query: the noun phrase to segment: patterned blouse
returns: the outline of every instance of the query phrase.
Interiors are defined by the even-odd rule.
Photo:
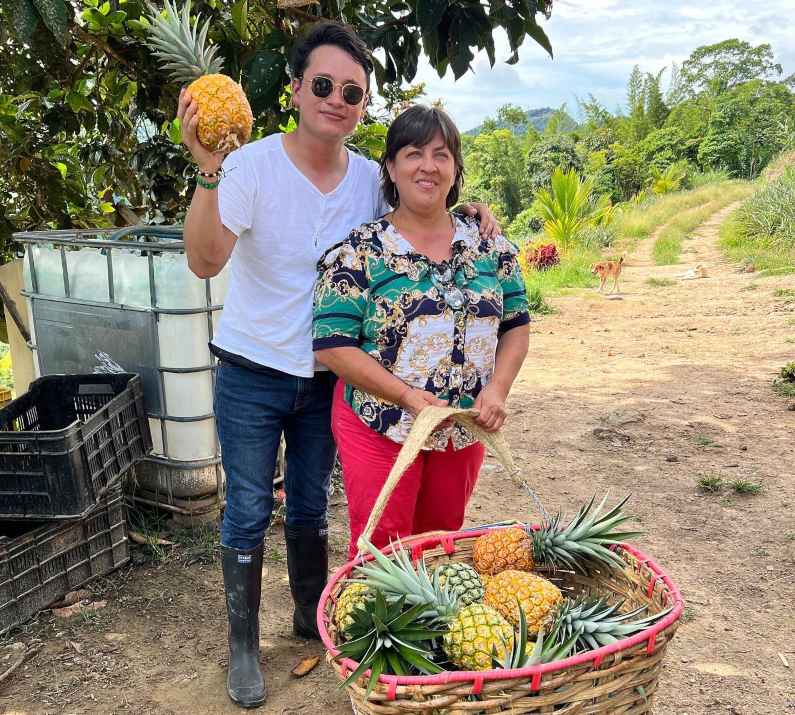
[[[363,225],[351,232],[347,239],[328,250],[318,265],[319,275],[314,294],[313,350],[346,346],[360,347],[406,384],[432,393],[452,406],[470,407],[493,375],[498,337],[508,330],[529,323],[528,304],[516,248],[503,236],[488,240],[480,238],[477,221],[456,215],[451,259],[437,264],[415,250],[393,225],[384,219]],[[344,397],[365,424],[395,442],[404,442],[415,418],[396,405],[347,384]],[[451,438],[455,450],[473,444],[475,437],[456,423],[433,433],[425,447],[443,452]]]

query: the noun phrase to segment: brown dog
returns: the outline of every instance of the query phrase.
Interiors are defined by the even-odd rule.
[[[602,261],[594,264],[591,271],[593,275],[599,275],[600,281],[599,292],[603,292],[604,287],[608,279],[612,278],[613,282],[613,289],[610,293],[618,292],[618,283],[623,264],[624,258],[623,256],[617,261]]]

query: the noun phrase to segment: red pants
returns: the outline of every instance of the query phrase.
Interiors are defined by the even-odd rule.
[[[403,476],[391,496],[371,539],[375,547],[383,547],[396,538],[436,530],[459,530],[463,523],[466,506],[474,488],[485,453],[483,445],[479,442],[455,452],[450,443],[444,452],[422,451]],[[337,381],[332,410],[332,429],[341,463],[348,504],[351,536],[348,558],[353,559],[357,553],[356,543],[364,528],[377,498],[396,459],[401,446],[366,426],[344,400],[342,380]]]

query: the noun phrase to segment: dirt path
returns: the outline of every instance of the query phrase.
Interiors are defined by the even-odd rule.
[[[776,715],[795,711],[795,635],[792,612],[795,557],[794,412],[769,389],[775,370],[795,354],[795,302],[773,296],[775,288],[795,287],[792,277],[756,279],[752,274],[739,274],[721,259],[715,247],[717,226],[730,209],[724,209],[701,227],[685,245],[682,265],[658,268],[647,258],[651,238],[627,259],[620,300],[608,300],[594,292],[554,300],[557,313],[533,323],[532,350],[512,396],[508,439],[549,509],[570,510],[594,492],[633,493],[632,505],[646,534],[638,542],[679,582],[688,604],[686,618],[669,652],[655,711],[660,715]],[[222,590],[217,562],[186,565],[185,551],[166,559],[132,567],[95,587],[111,604],[90,617],[57,622],[48,614],[14,637],[44,644],[38,655],[0,692],[0,713],[238,713],[224,695],[225,631]],[[298,657],[321,652],[317,645],[298,642],[288,635],[289,604],[283,543],[278,527],[269,543],[262,613],[264,660],[272,695],[262,712],[282,715],[347,714],[351,709],[326,665],[299,681],[287,673]],[[488,461],[469,512],[471,524],[524,515],[527,499]],[[743,497],[726,488],[715,494],[702,494],[696,484],[700,475],[761,482],[762,493]],[[337,496],[332,517],[333,562],[342,562],[345,540],[344,507]],[[698,262],[707,268],[709,278],[687,281],[673,278]],[[649,286],[649,277],[672,279],[673,285]]]

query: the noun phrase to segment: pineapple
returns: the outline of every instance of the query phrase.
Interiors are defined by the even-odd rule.
[[[367,601],[372,600],[373,596],[371,589],[364,584],[360,582],[353,581],[346,586],[337,600],[334,615],[334,622],[339,632],[345,637],[347,637],[347,633],[354,620],[354,611],[365,607]]]
[[[361,608],[354,609],[349,628],[350,640],[340,646],[340,655],[358,661],[359,665],[342,685],[347,685],[357,680],[367,669],[371,671],[367,687],[368,696],[380,675],[386,673],[405,675],[418,671],[424,674],[434,674],[443,670],[431,660],[433,641],[441,634],[421,618],[428,607],[425,603],[405,608],[405,597],[394,601],[387,601],[382,592],[376,590],[373,599],[365,600]]]
[[[478,538],[475,542],[473,548],[473,563],[478,572],[485,575],[494,575],[506,569],[529,571],[534,567],[533,552],[533,542],[523,527],[510,527],[503,529],[497,529]]]
[[[492,657],[495,652],[500,659],[513,647],[514,632],[510,623],[495,610],[483,604],[473,603],[463,606],[449,588],[442,586],[438,569],[431,578],[423,560],[414,566],[408,553],[400,546],[394,550],[393,560],[389,558],[365,541],[365,547],[376,561],[357,568],[365,583],[375,590],[381,591],[389,598],[405,598],[406,603],[412,605],[423,605],[429,609],[427,613],[444,632],[442,639],[442,650],[451,663],[463,670],[486,670],[492,668]]]
[[[459,562],[449,562],[439,566],[434,570],[439,576],[439,582],[442,587],[447,589],[458,599],[459,603],[463,606],[482,601],[484,594],[484,585],[476,570],[470,565]]]
[[[241,86],[229,77],[221,73],[223,61],[216,57],[217,47],[207,47],[206,42],[209,19],[199,31],[199,17],[192,22],[190,16],[191,1],[187,0],[179,13],[175,3],[165,0],[165,13],[161,15],[150,6],[151,35],[148,44],[160,60],[164,70],[168,71],[172,79],[179,82],[189,82],[188,91],[198,106],[198,121],[197,134],[202,145],[210,151],[227,153],[245,144],[250,138],[253,121],[252,111]]]
[[[575,637],[574,648],[576,652],[592,650],[628,637],[649,627],[670,612],[670,608],[634,621],[630,620],[647,609],[643,606],[626,614],[619,611],[624,601],[609,605],[602,599],[590,597],[585,597],[574,600],[567,599],[562,602],[554,615],[557,641],[562,642]]]
[[[560,513],[543,523],[537,531],[528,532],[522,526],[495,530],[478,538],[473,546],[473,559],[476,569],[481,573],[495,574],[507,569],[529,571],[537,564],[555,568],[565,568],[583,572],[594,566],[624,568],[624,563],[618,555],[610,550],[610,546],[637,536],[640,532],[622,532],[615,529],[630,517],[621,511],[629,496],[602,515],[607,496],[593,509],[595,498],[581,508],[568,525],[562,526]]]
[[[491,606],[515,626],[519,625],[521,611],[526,618],[528,632],[534,634],[540,632],[549,621],[556,608],[563,599],[561,592],[555,585],[545,578],[529,572],[509,569],[498,574],[491,579],[485,593],[484,604]]]

